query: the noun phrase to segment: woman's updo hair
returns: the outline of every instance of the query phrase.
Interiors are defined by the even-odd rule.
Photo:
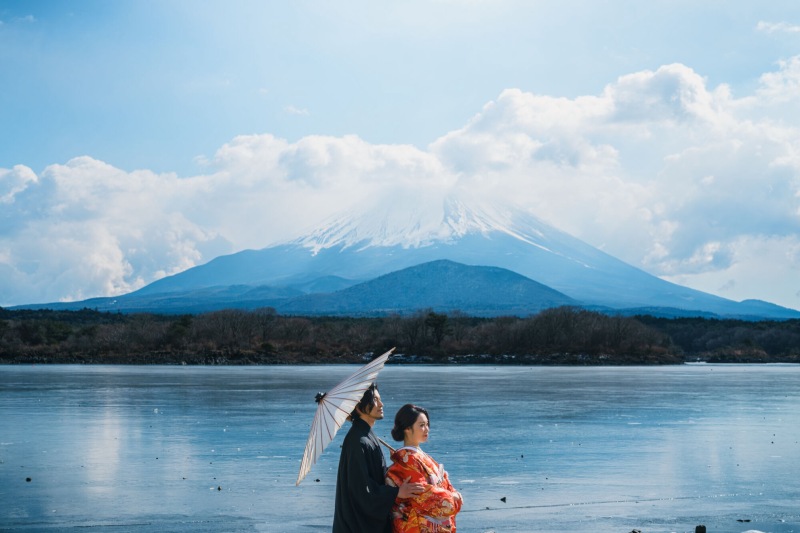
[[[412,404],[406,404],[399,409],[395,417],[394,426],[391,432],[392,438],[396,441],[400,441],[404,440],[404,430],[412,427],[419,417],[420,414],[425,414],[430,424],[430,418],[426,409]]]

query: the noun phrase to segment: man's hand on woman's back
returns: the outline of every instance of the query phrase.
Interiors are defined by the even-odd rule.
[[[410,498],[416,496],[420,494],[424,491],[424,484],[416,482],[412,483],[410,481],[410,477],[405,479],[399,487],[398,498]]]

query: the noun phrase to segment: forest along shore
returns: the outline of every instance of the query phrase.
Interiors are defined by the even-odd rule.
[[[0,364],[145,364],[244,365],[358,363],[392,346],[398,347],[391,363],[428,364],[608,365],[677,364],[688,362],[733,363],[800,363],[800,320],[774,321],[725,320],[702,318],[660,318],[647,315],[626,317],[568,307],[550,309],[528,317],[475,318],[458,312],[440,313],[425,309],[411,315],[393,315],[376,317],[282,316],[270,308],[251,310],[223,310],[194,315],[127,314],[92,311],[9,310],[0,308]]]

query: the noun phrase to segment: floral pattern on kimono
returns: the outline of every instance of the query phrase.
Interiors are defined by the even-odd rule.
[[[425,489],[420,495],[410,498],[396,499],[392,512],[393,533],[456,533],[455,515],[460,511],[462,502],[460,497],[456,498],[457,492],[449,481],[449,477],[443,466],[439,464],[419,449],[414,447],[402,447],[390,455],[393,462],[387,473],[386,485],[399,486],[407,479],[411,482],[425,483]]]

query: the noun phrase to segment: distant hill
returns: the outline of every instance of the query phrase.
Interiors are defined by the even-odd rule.
[[[430,308],[438,312],[460,311],[475,316],[518,315],[523,316],[536,313],[544,309],[568,305],[580,305],[577,301],[553,289],[508,270],[496,267],[469,266],[446,260],[439,260],[400,270],[331,294],[315,294],[291,299],[276,306],[281,313],[306,314],[339,314],[354,315],[395,313],[406,314],[421,309]]]

